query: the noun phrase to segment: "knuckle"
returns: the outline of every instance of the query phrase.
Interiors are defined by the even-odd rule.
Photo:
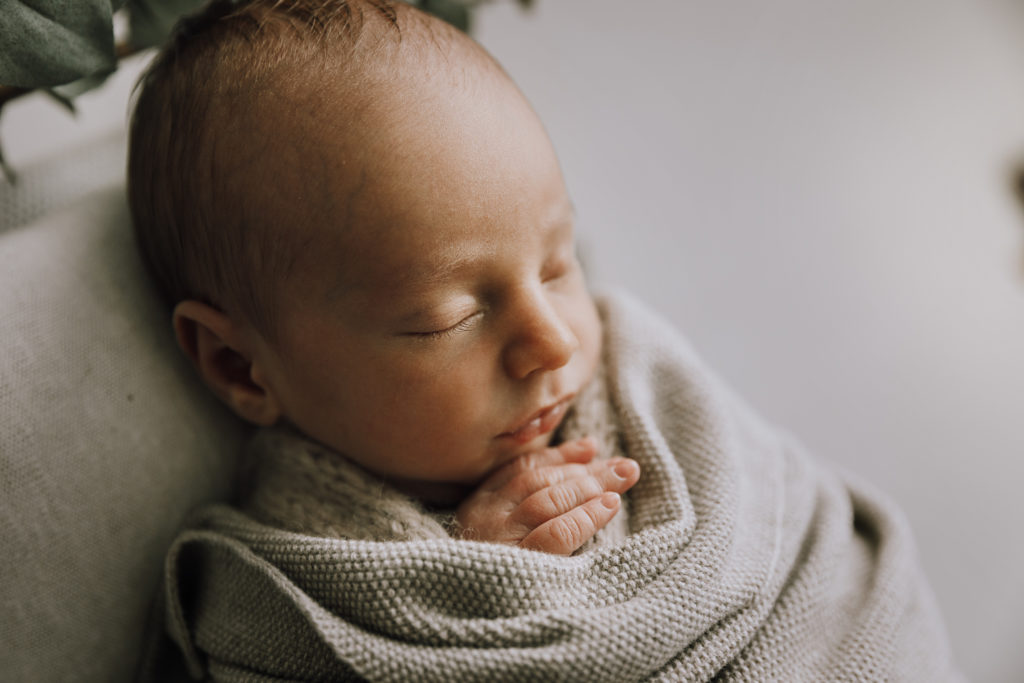
[[[553,486],[543,491],[546,497],[551,511],[555,513],[569,511],[578,504],[577,497],[572,489],[566,486]]]
[[[515,459],[508,466],[509,472],[515,475],[534,469],[536,465],[537,454],[532,452]]]
[[[506,489],[511,497],[524,500],[536,491],[544,487],[542,476],[544,475],[538,470],[527,470],[520,473],[509,481]]]
[[[512,487],[512,494],[517,495],[522,499],[535,493],[548,488],[558,486],[566,482],[574,482],[592,479],[594,485],[600,486],[600,483],[585,465],[567,464],[565,465],[547,466],[522,472],[512,479],[510,483]]]
[[[533,492],[547,487],[557,483],[562,479],[561,471],[557,468],[546,467],[529,471],[523,474],[521,478],[523,479],[525,485],[529,487]]]
[[[602,481],[595,476],[591,475],[583,479],[578,480],[578,485],[581,496],[580,504],[581,503],[599,495],[605,491],[605,487]]]
[[[556,449],[545,448],[544,449],[531,451],[518,457],[508,465],[509,469],[516,472],[523,472],[539,468],[545,466],[552,458],[552,452]]]
[[[530,470],[525,472],[519,477],[519,481],[524,488],[528,491],[536,491],[548,485],[548,473],[544,470]]]
[[[572,509],[576,504],[574,494],[561,486],[552,486],[540,490],[530,495],[521,503],[516,512],[515,518],[530,526],[538,526]]]
[[[560,455],[556,448],[544,448],[539,450],[533,451],[528,455],[529,461],[530,468],[540,468],[548,465],[558,460]]]
[[[592,503],[582,508],[584,514],[586,518],[586,525],[591,536],[603,523],[602,515],[599,511],[598,507],[593,504],[593,502],[600,502],[598,501],[592,501]]]
[[[590,475],[589,465],[579,464],[566,464],[560,468],[561,480],[577,479],[584,478]]]
[[[551,535],[555,542],[564,547],[573,549],[582,544],[586,537],[585,531],[579,519],[574,515],[567,515],[557,519],[552,525],[550,531]]]
[[[553,516],[550,504],[546,497],[534,494],[525,499],[516,510],[514,517],[517,520],[528,526],[537,526]]]

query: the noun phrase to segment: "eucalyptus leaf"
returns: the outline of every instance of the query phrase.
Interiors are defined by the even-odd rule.
[[[109,69],[69,83],[45,89],[44,92],[73,114],[77,113],[74,101],[80,95],[101,86],[115,70]]]
[[[55,87],[41,90],[47,95],[66,110],[73,115],[77,114],[77,110],[72,99],[60,93]]]
[[[469,32],[470,22],[470,10],[468,5],[474,3],[460,2],[456,0],[419,0],[415,4],[425,11],[429,12],[465,32]]]
[[[478,5],[484,4],[487,0],[411,0],[412,4],[425,11],[429,12],[468,33],[471,29],[472,13]],[[516,0],[521,7],[529,10],[534,4],[534,0]]]
[[[130,19],[131,44],[139,48],[161,45],[167,39],[178,20],[183,16],[193,13],[205,4],[205,0],[128,0],[128,8]]]
[[[113,70],[116,66],[112,21],[112,13],[124,0],[0,0],[0,43],[3,47],[0,57],[0,83],[11,86],[35,88],[61,85],[100,72]]]

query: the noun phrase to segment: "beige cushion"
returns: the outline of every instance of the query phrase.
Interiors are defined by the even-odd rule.
[[[224,496],[244,428],[205,392],[172,342],[168,314],[157,302],[135,255],[122,185],[88,195],[55,214],[0,237],[0,457],[0,681],[115,681],[129,679],[137,666],[149,605],[159,578],[163,554],[185,513],[199,502]]]

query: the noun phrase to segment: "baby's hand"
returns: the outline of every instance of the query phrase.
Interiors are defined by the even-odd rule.
[[[585,438],[524,455],[498,469],[460,504],[456,512],[456,520],[465,538],[516,545],[525,548],[566,555],[571,554],[609,522],[621,507],[620,494],[632,487],[639,479],[640,470],[637,462],[624,458],[595,461],[596,445],[592,439]]]

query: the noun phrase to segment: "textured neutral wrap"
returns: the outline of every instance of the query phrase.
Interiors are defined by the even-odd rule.
[[[918,564],[906,521],[883,497],[810,459],[796,442],[762,422],[701,363],[687,344],[664,323],[630,300],[615,296],[603,301],[609,395],[620,424],[625,451],[642,465],[641,481],[628,493],[630,534],[621,542],[567,557],[450,538],[404,541],[343,540],[303,535],[267,527],[227,505],[205,508],[179,537],[167,557],[168,626],[194,672],[220,680],[364,679],[388,681],[522,681],[740,680],[763,681],[877,680],[958,681],[938,614]]]

